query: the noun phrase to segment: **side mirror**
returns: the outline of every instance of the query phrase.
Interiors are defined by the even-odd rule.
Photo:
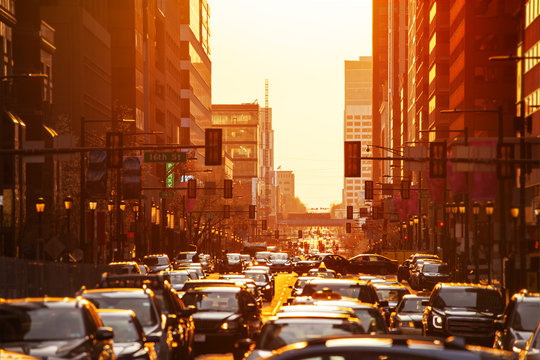
[[[154,335],[150,335],[146,337],[146,342],[151,343],[159,343],[161,339],[159,336]]]
[[[424,299],[421,301],[421,305],[424,306],[424,307],[429,305],[429,299]]]
[[[495,330],[500,331],[504,331],[505,326],[505,322],[502,320],[500,319],[496,319],[498,320],[494,320],[494,326]]]
[[[195,306],[194,305],[190,305],[188,306],[182,310],[181,315],[181,317],[188,317],[195,313],[197,310]]]
[[[96,339],[99,340],[109,340],[114,338],[114,332],[112,328],[110,327],[99,327],[97,330],[96,335]]]
[[[515,352],[519,352],[519,350],[525,350],[526,348],[527,340],[525,339],[521,339],[519,340],[515,340],[513,346],[513,351]]]

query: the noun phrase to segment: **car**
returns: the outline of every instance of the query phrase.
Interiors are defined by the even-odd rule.
[[[248,264],[250,264],[252,260],[250,255],[248,254],[240,254],[240,255],[243,265],[244,269]]]
[[[254,256],[254,260],[263,265],[267,265],[269,262],[271,252],[269,251],[257,251]]]
[[[163,272],[164,275],[167,275],[169,281],[172,288],[177,291],[182,291],[184,286],[185,282],[192,279],[190,274],[189,271],[185,270],[175,270],[173,271]]]
[[[247,351],[244,358],[247,360],[253,360],[270,356],[276,350],[289,344],[332,335],[362,334],[366,332],[358,319],[347,314],[341,314],[322,312],[308,312],[287,312],[279,313],[267,321],[261,330],[260,336],[252,349],[248,350],[253,344],[253,340],[246,340],[238,344],[238,348],[241,353]],[[241,358],[236,353],[235,358]]]
[[[179,252],[175,258],[174,265],[178,265],[191,264],[193,263],[193,258],[197,252],[195,251],[188,251],[184,252]]]
[[[173,270],[167,254],[153,254],[144,256],[142,262],[149,267],[151,273],[157,273],[161,271],[166,271]]]
[[[109,276],[102,278],[99,286],[106,289],[135,287],[148,288],[152,290],[158,302],[162,314],[166,319],[165,326],[170,328],[172,336],[172,358],[183,358],[191,356],[193,344],[194,332],[194,323],[191,315],[197,310],[193,307],[186,307],[170,284],[170,274],[160,274],[153,274],[145,276],[141,275],[125,275]]]
[[[0,299],[0,348],[11,352],[20,353],[41,358],[92,359],[115,360],[113,345],[114,331],[109,327],[105,327],[96,310],[95,306],[87,300],[82,298],[60,298],[46,297],[44,298],[10,299]],[[4,359],[4,354],[0,354],[0,358]]]
[[[221,262],[220,264],[220,268],[219,272],[222,273],[227,273],[231,272],[236,273],[241,273],[243,269],[243,263],[241,257],[239,253],[227,253],[226,256],[227,261],[225,262]]]
[[[512,296],[504,312],[502,319],[495,321],[496,334],[495,335],[494,347],[499,349],[512,350],[515,340],[528,340],[532,334],[537,325],[540,321],[540,293],[530,293],[526,290],[522,290]]]
[[[255,270],[261,270],[268,274],[268,278],[269,277],[271,282],[270,285],[272,289],[272,296],[276,295],[275,294],[275,277],[272,273],[269,266],[261,265],[249,265],[244,271],[244,276],[246,271]]]
[[[201,263],[192,263],[190,264],[178,265],[174,266],[175,271],[176,270],[186,270],[190,272],[191,275],[193,273],[192,269],[193,270],[197,273],[196,278],[199,279],[204,279],[206,276]]]
[[[409,278],[408,282],[412,289],[418,290],[422,290],[419,285],[420,277],[422,273],[422,270],[425,264],[433,264],[442,263],[441,261],[428,259],[420,259],[416,261],[415,266],[411,265],[412,267],[410,271],[409,272]]]
[[[343,298],[341,299],[320,300],[316,300],[312,303],[319,306],[319,304],[326,305],[331,305],[349,308],[353,309],[357,318],[359,319],[364,328],[367,333],[376,334],[387,334],[388,332],[384,317],[379,308],[372,304],[364,303],[360,301],[352,299]]]
[[[148,266],[147,265],[138,263],[137,265],[138,265],[140,272],[142,275],[146,275],[150,273],[150,270]]]
[[[282,348],[271,356],[264,358],[270,360],[345,360],[368,359],[412,359],[435,360],[512,360],[511,354],[504,351],[478,347],[466,347],[462,340],[458,338],[439,339],[413,338],[409,335],[352,335],[350,336],[337,336],[307,340],[301,343],[294,343]]]
[[[150,337],[159,337],[160,341],[156,343],[156,351],[159,358],[172,358],[173,348],[173,330],[172,326],[167,326],[165,314],[162,317],[162,312],[159,303],[151,289],[146,288],[111,288],[89,289],[81,289],[80,294],[83,298],[91,302],[99,309],[120,309],[133,310],[143,327],[145,334]]]
[[[291,290],[292,289],[291,293],[291,297],[300,296],[304,287],[308,280],[317,279],[317,277],[311,276],[302,276],[298,277],[294,285],[290,286]]]
[[[301,260],[297,261],[295,266],[294,268],[294,272],[300,276],[306,273],[311,269],[314,268],[318,268],[323,260],[321,256],[317,255],[314,254],[309,256],[303,260]]]
[[[401,300],[403,296],[410,293],[408,289],[404,286],[400,284],[393,285],[395,284],[375,283],[374,285],[372,282],[371,286],[375,289],[380,303],[385,303],[385,305],[380,306],[384,313],[385,318],[388,326],[390,319],[390,315],[395,309],[397,305]]]
[[[537,326],[531,335],[529,339],[520,339],[515,341],[513,345],[513,352],[519,352],[519,360],[536,360],[540,359],[540,321]]]
[[[450,268],[447,263],[437,262],[425,262],[419,271],[415,284],[415,290],[422,290],[426,289],[430,290],[439,282],[450,282],[452,279]]]
[[[304,287],[301,296],[311,296],[313,293],[327,289],[337,293],[343,297],[355,299],[368,303],[375,304],[380,303],[375,289],[371,285],[364,281],[349,279],[314,279],[308,281]]]
[[[402,334],[418,335],[422,335],[422,319],[423,313],[425,306],[421,304],[423,300],[428,300],[428,297],[419,296],[411,294],[405,294],[395,309],[395,311],[390,314],[390,328]]]
[[[127,261],[123,262],[112,262],[107,265],[106,269],[107,273],[112,274],[141,274],[141,271],[139,265],[134,261]]]
[[[468,343],[477,345],[492,346],[495,336],[494,320],[501,319],[504,308],[504,301],[499,291],[492,286],[467,283],[438,283],[434,288],[429,299],[422,302],[425,307],[422,320],[423,328],[423,335],[440,337],[455,336],[463,337]]]
[[[282,272],[291,272],[293,268],[288,254],[284,252],[281,252],[277,253],[270,253],[269,264],[270,268],[273,273]]]
[[[39,360],[41,359],[33,356],[7,351],[3,349],[0,349],[0,359],[5,360]]]
[[[377,274],[382,275],[397,274],[398,270],[398,264],[397,260],[393,260],[378,254],[360,254],[353,257],[348,260],[350,264],[350,273],[354,273]]]
[[[274,293],[274,288],[271,280],[269,276],[265,271],[261,270],[255,270],[249,269],[244,272],[245,277],[254,281],[259,290],[263,297],[267,301],[271,301],[273,297]]]
[[[337,275],[335,271],[321,267],[320,267],[316,269],[310,269],[307,274],[310,277],[331,278],[337,278]]]
[[[411,264],[417,260],[420,259],[441,260],[438,255],[432,254],[425,254],[417,253],[412,255],[401,264],[398,269],[398,282],[402,282],[404,280],[409,281],[409,273],[412,267]]]
[[[117,359],[157,360],[157,354],[153,343],[161,341],[159,337],[146,337],[143,329],[135,314],[132,310],[108,309],[100,309],[98,313],[105,326],[111,327],[114,331],[114,342],[113,346]]]
[[[232,352],[235,342],[243,338],[254,337],[261,327],[261,312],[255,300],[246,287],[237,286],[215,287],[198,287],[187,291],[183,296],[183,300],[186,305],[193,305],[198,309],[194,315],[195,327],[195,350],[196,354],[212,352]]]

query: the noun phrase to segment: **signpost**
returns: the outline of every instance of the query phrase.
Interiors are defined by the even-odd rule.
[[[184,152],[153,152],[155,151],[150,152],[146,151],[148,152],[144,152],[144,162],[164,162],[168,163],[181,162],[186,162],[187,158],[187,154]]]
[[[166,171],[167,175],[166,180],[166,186],[167,188],[171,188],[174,187],[174,174],[173,170],[174,166],[174,163],[170,162],[167,162],[166,165]]]

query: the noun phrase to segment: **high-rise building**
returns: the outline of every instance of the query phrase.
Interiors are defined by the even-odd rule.
[[[372,56],[362,56],[356,61],[345,61],[345,97],[344,120],[344,141],[361,141],[362,145],[362,156],[371,156],[369,150],[372,143],[373,132],[372,123]],[[372,180],[372,164],[369,160],[362,162],[362,176],[359,178],[344,178],[343,204],[348,205],[358,206],[364,203],[364,197],[363,193],[365,180]]]
[[[293,202],[295,198],[295,175],[293,171],[276,170],[276,181],[278,200],[277,199],[278,207],[277,211],[278,213],[278,217],[286,217],[290,210]]]
[[[266,107],[260,108],[261,138],[260,161],[261,169],[260,173],[262,182],[260,197],[261,213],[264,217],[269,219],[276,216],[275,197],[274,161],[274,131],[272,128],[272,108]],[[273,226],[273,222],[269,221],[269,226]]]

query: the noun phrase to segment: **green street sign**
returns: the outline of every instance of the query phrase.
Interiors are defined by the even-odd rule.
[[[160,192],[159,195],[160,198],[174,198],[174,192],[170,191],[166,191],[164,192]]]
[[[166,186],[167,188],[171,188],[174,187],[174,172],[172,171],[174,167],[174,163],[169,163],[169,161],[166,165],[167,174],[168,174],[166,178]]]
[[[153,152],[145,151],[144,154],[144,162],[164,162],[168,163],[181,162],[186,162],[187,156],[185,152]]]

